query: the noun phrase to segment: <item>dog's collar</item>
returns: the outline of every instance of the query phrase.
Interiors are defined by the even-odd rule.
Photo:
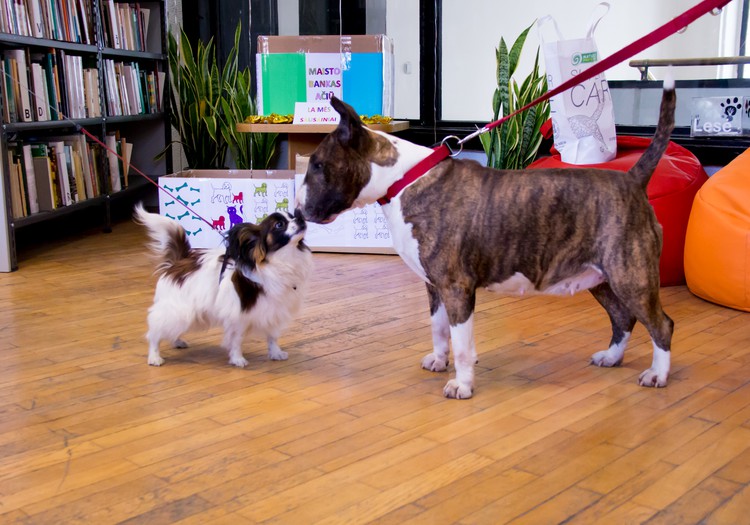
[[[450,155],[452,150],[444,143],[432,149],[432,153],[426,157],[405,173],[403,177],[391,185],[387,190],[386,195],[376,201],[382,206],[389,203],[391,199],[398,195],[405,187],[413,182]]]

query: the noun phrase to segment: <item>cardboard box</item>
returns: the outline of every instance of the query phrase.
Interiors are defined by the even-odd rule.
[[[329,100],[331,93],[352,105],[359,114],[370,116],[376,115],[393,116],[394,96],[394,70],[393,47],[390,39],[384,35],[358,35],[350,36],[326,35],[322,36],[259,36],[256,56],[257,104],[259,114],[264,115],[276,114],[287,115],[294,113],[296,102],[318,103]]]
[[[159,177],[159,186],[170,193],[159,191],[159,208],[161,214],[176,220],[185,228],[192,247],[198,248],[215,248],[223,245],[223,233],[237,223],[244,222],[259,223],[269,214],[277,210],[292,210],[294,205],[294,172],[289,170],[187,170],[177,173]],[[191,213],[185,206],[189,206],[196,214]],[[195,214],[210,222],[210,226]]]
[[[308,222],[308,229],[305,239],[306,244],[315,252],[363,253],[374,254],[396,254],[385,217],[380,206],[376,204],[370,204],[363,208],[350,210],[343,213],[331,223],[323,225]],[[296,161],[295,187],[298,188],[302,185],[307,167],[309,157],[298,155]]]

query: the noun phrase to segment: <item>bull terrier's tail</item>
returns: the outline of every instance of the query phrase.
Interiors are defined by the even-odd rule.
[[[638,180],[645,189],[659,161],[667,148],[674,125],[674,117],[676,101],[675,88],[676,87],[670,71],[664,81],[663,86],[664,87],[660,109],[659,119],[654,137],[647,149],[636,163],[629,171],[632,176]]]

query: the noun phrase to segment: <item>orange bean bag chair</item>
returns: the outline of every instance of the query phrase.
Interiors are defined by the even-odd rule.
[[[683,263],[685,238],[689,216],[695,195],[707,179],[705,171],[699,161],[691,152],[675,143],[670,142],[651,179],[647,188],[648,198],[663,229],[663,243],[660,261],[660,282],[662,286],[669,286],[685,284],[685,275]],[[630,136],[617,136],[617,154],[615,159],[601,164],[588,165],[591,167],[626,171],[634,165],[650,143],[650,139]],[[562,162],[559,153],[552,147],[550,157],[542,157],[532,163],[529,168],[581,167]]]
[[[703,299],[738,310],[750,311],[750,148],[713,175],[697,194],[689,220],[686,241],[684,262],[687,284],[690,291]]]

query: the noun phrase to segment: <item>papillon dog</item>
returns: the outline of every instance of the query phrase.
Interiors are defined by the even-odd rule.
[[[219,326],[224,330],[223,345],[228,352],[230,365],[244,367],[249,363],[243,355],[241,347],[245,333],[250,331],[266,337],[270,360],[287,360],[288,354],[279,347],[278,338],[300,309],[312,266],[312,253],[304,242],[306,223],[300,212],[273,212],[259,224],[243,223],[234,226],[224,234],[226,247],[211,249],[192,249],[184,229],[175,221],[160,215],[146,212],[140,203],[134,210],[134,220],[145,227],[151,240],[149,247],[157,260],[156,274],[158,278],[153,303],[148,312],[148,365],[159,366],[165,363],[159,352],[159,343],[165,339],[176,348],[188,347],[181,338],[189,329],[203,329]]]

